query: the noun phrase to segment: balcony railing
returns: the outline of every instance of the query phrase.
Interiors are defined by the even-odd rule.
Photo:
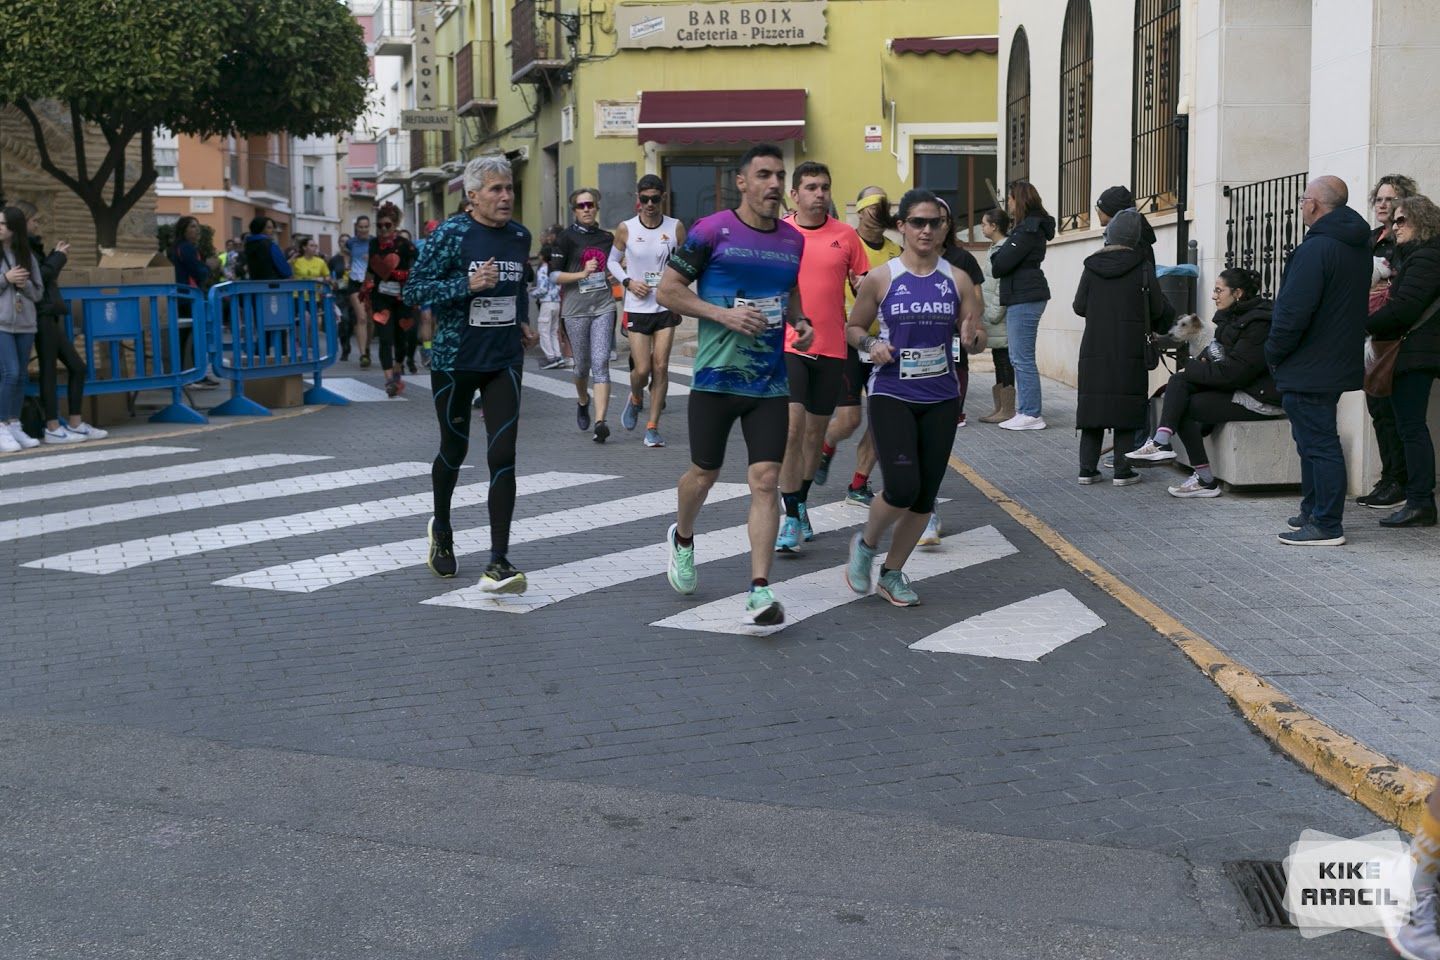
[[[444,177],[442,167],[453,159],[453,137],[450,131],[411,131],[409,157],[410,179],[430,181]]]
[[[494,68],[494,42],[488,41],[475,41],[465,44],[457,54],[455,60],[456,96],[457,111],[462,116],[474,116],[485,110],[497,107]]]
[[[413,21],[411,0],[381,0],[375,7],[373,24],[375,33],[374,56],[409,56],[413,49]]]
[[[378,178],[380,182],[392,183],[405,181],[409,178],[410,131],[397,131],[388,134],[377,141],[376,147]]]
[[[1227,268],[1238,266],[1255,270],[1261,275],[1261,296],[1272,297],[1276,292],[1286,264],[1295,247],[1302,241],[1305,228],[1299,207],[1306,187],[1307,173],[1303,172],[1236,187],[1225,187],[1223,192],[1229,201],[1229,215],[1226,222],[1226,242],[1225,263]]]
[[[554,0],[516,0],[512,8],[512,64],[511,82],[543,83],[546,72],[563,68],[566,62],[565,46],[561,22],[554,14]]]
[[[284,165],[270,161],[264,157],[252,155],[249,159],[247,190],[252,193],[262,192],[288,202],[291,197],[291,184],[289,168]]]

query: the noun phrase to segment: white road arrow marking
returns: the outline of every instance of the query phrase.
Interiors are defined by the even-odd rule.
[[[909,649],[1037,662],[1045,655],[1065,644],[1105,626],[1104,621],[1067,590],[1059,589],[991,610],[945,628],[911,645]]]

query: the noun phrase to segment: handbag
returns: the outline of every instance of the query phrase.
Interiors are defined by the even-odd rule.
[[[1393,390],[1393,378],[1398,355],[1405,339],[1427,322],[1440,310],[1440,297],[1437,297],[1416,322],[1400,338],[1392,340],[1376,340],[1372,337],[1366,341],[1365,370],[1363,388],[1367,395],[1378,398],[1389,397]]]

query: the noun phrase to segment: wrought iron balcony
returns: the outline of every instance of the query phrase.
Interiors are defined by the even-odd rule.
[[[556,0],[516,0],[512,8],[511,67],[511,82],[543,83],[551,72],[566,68],[566,45],[563,32],[562,17],[555,8]]]
[[[1226,221],[1226,240],[1225,263],[1227,268],[1238,266],[1256,270],[1261,276],[1261,296],[1272,297],[1276,292],[1288,259],[1303,238],[1305,228],[1299,207],[1307,184],[1307,172],[1302,172],[1236,187],[1225,187],[1223,192],[1229,201],[1229,215]]]

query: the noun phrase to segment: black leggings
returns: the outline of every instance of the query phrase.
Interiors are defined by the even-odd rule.
[[[1275,418],[1254,412],[1232,401],[1235,391],[1210,389],[1195,385],[1178,373],[1172,375],[1166,388],[1159,426],[1170,429],[1180,438],[1192,466],[1207,466],[1210,461],[1202,438],[1217,424],[1235,421],[1255,421]]]
[[[479,392],[487,434],[487,465],[491,476],[487,501],[491,535],[491,562],[504,560],[508,553],[511,523],[516,499],[515,461],[521,386],[522,366],[492,371],[431,371],[431,385],[440,431],[440,451],[432,467],[435,525],[442,529],[451,529],[450,508],[452,496],[468,451],[473,397]]]
[[[77,417],[82,415],[82,404],[86,379],[86,367],[70,340],[65,336],[63,324],[56,317],[39,318],[36,347],[39,360],[40,391],[46,422],[58,420],[57,359],[65,365],[67,371],[68,415]]]
[[[1011,362],[1008,347],[992,348],[992,358],[994,366],[995,381],[998,386],[1010,387],[1015,385],[1015,371]]]
[[[409,330],[402,329],[402,320],[413,320],[414,311],[409,307],[387,297],[374,296],[373,301],[373,310],[389,310],[389,316],[385,324],[376,324],[380,343],[379,354],[381,369],[388,370],[402,363],[412,349],[411,344],[418,341],[418,321],[412,322]]]
[[[883,476],[883,498],[890,506],[920,514],[931,513],[951,454],[957,427],[959,400],[953,399],[935,403],[914,403],[883,395],[872,395],[869,400],[870,421],[877,457]]]
[[[1097,469],[1103,443],[1105,428],[1086,428],[1080,430],[1079,466],[1083,472],[1094,473]],[[1124,429],[1114,429],[1115,474],[1122,477],[1133,475],[1134,471],[1133,465],[1123,454],[1138,448],[1137,437],[1141,431]]]

